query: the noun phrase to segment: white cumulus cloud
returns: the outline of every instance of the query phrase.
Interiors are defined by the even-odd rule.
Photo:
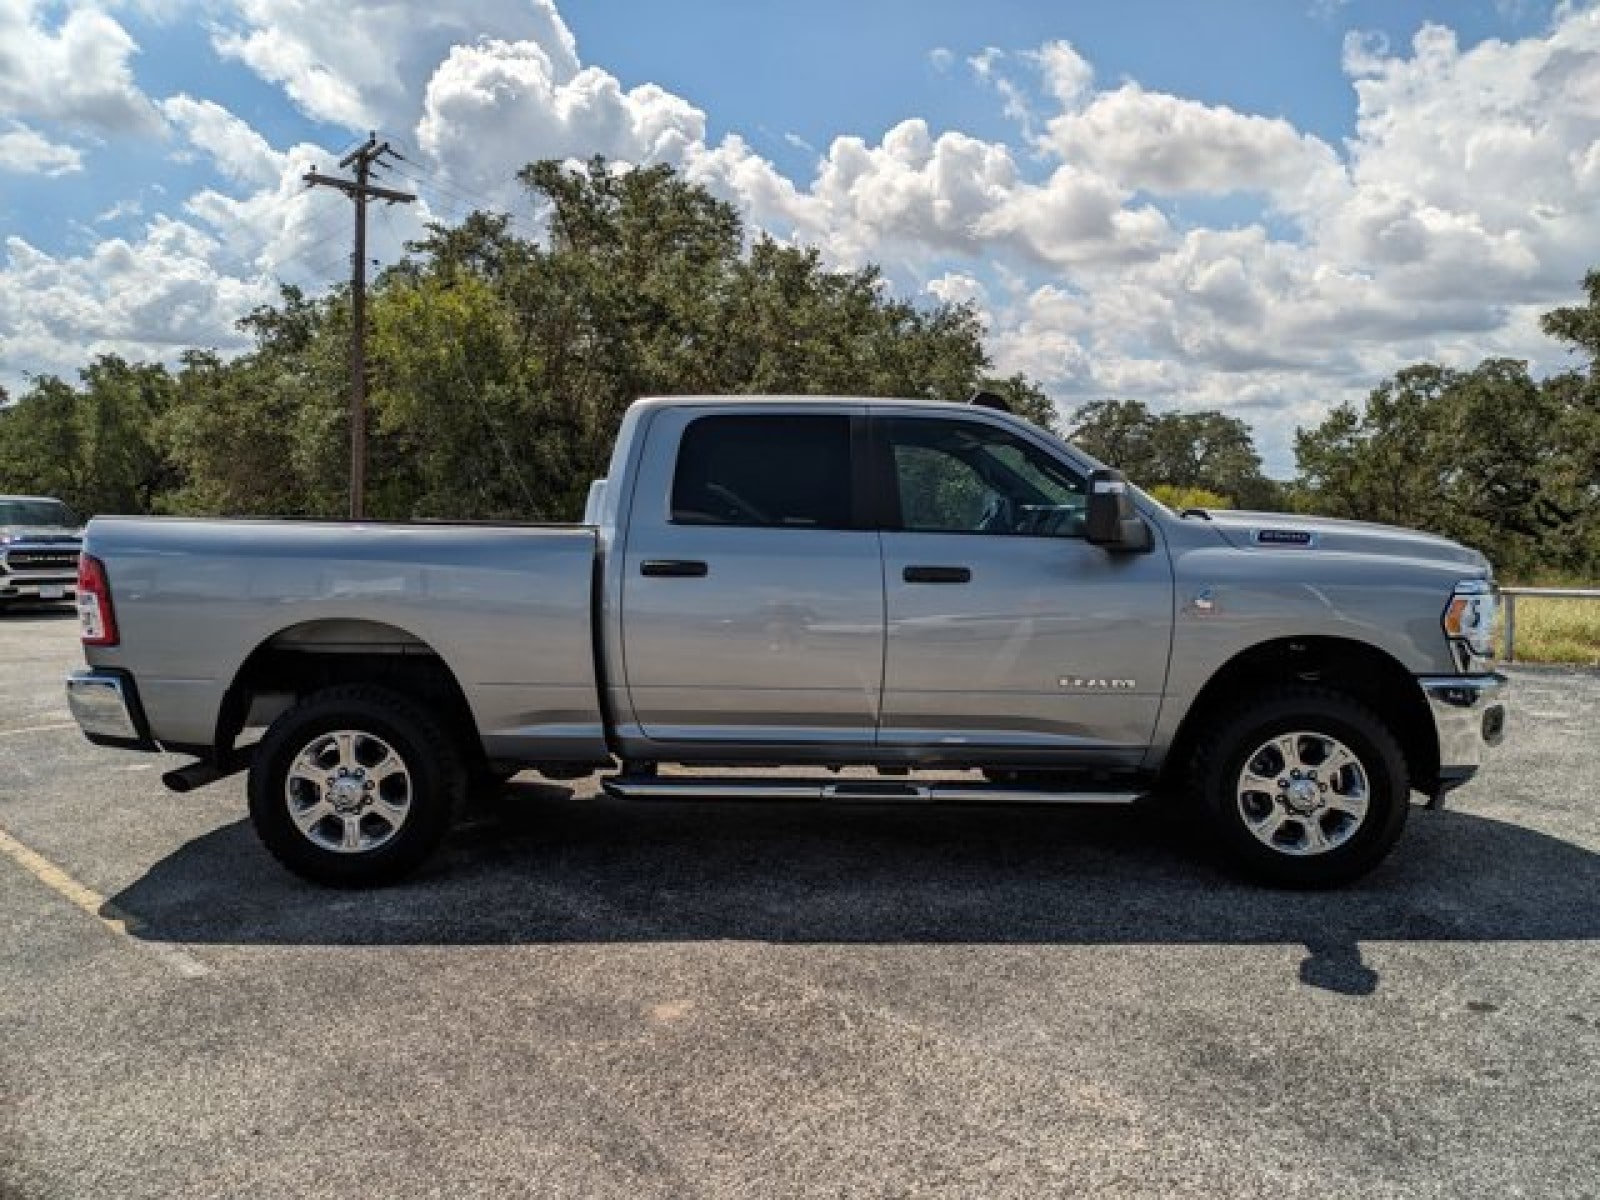
[[[1089,92],[1094,76],[1093,68],[1067,40],[1057,40],[1044,44],[1033,56],[1045,80],[1048,89],[1063,110],[1072,110]]]
[[[117,353],[134,358],[164,360],[191,346],[235,348],[243,343],[233,324],[237,316],[270,298],[273,290],[262,280],[241,279],[210,264],[216,244],[194,225],[157,216],[138,239],[108,238],[83,255],[50,255],[14,235],[5,240],[5,268],[0,273],[0,328],[6,331],[6,356],[29,363],[33,371],[70,375],[99,353]]]
[[[613,75],[593,67],[572,72],[540,42],[487,40],[470,46],[455,46],[429,78],[424,95],[424,112],[416,131],[422,149],[454,178],[482,188],[504,188],[514,168],[539,158],[583,158],[596,154],[630,163],[680,162],[690,147],[703,143],[705,114],[681,98],[651,83],[625,90]]]
[[[1344,181],[1344,171],[1333,149],[1316,137],[1301,133],[1285,119],[1256,116],[1144,89],[1129,82],[1051,120],[1043,142],[1064,161],[1089,167],[1122,187],[1166,195],[1252,191],[1270,193],[1295,209],[1336,200]],[[1052,66],[1054,85],[1067,92],[1069,103],[1076,104],[1085,84],[1082,75]]]
[[[52,142],[37,131],[19,122],[13,122],[10,127],[0,132],[0,169],[21,174],[38,174],[54,176],[80,171],[82,167],[82,155],[75,147]]]
[[[265,139],[244,121],[217,103],[181,94],[164,100],[161,107],[166,117],[193,145],[207,154],[226,177],[240,183],[260,185],[275,184],[288,164],[286,156],[275,151]]]
[[[161,119],[153,104],[134,83],[130,62],[139,49],[125,29],[109,15],[90,7],[72,7],[53,27],[46,20],[60,9],[28,0],[0,0],[0,116],[48,119],[72,128],[107,133],[152,133],[161,130]]]
[[[266,80],[281,85],[293,102],[311,117],[354,130],[409,127],[417,116],[422,83],[456,46],[469,45],[478,39],[533,42],[543,48],[553,75],[563,82],[578,72],[575,42],[551,0],[468,0],[447,4],[404,3],[393,0],[359,0],[334,5],[320,0],[239,0],[236,19],[223,22],[213,41],[220,53],[244,63]]]

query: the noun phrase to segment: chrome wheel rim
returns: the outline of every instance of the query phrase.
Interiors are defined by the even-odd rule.
[[[1368,773],[1359,758],[1345,744],[1325,734],[1309,731],[1295,731],[1276,735],[1260,745],[1246,759],[1236,785],[1237,807],[1246,828],[1259,841],[1278,853],[1299,857],[1327,854],[1348,842],[1363,825],[1370,807],[1371,787]]]
[[[318,735],[307,743],[292,761],[285,783],[285,798],[290,819],[303,836],[321,849],[343,854],[367,853],[386,844],[398,834],[410,812],[413,792],[411,775],[401,756],[382,738],[361,730],[338,730]]]

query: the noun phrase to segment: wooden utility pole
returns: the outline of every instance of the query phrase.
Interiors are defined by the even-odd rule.
[[[333,187],[350,197],[354,204],[354,247],[352,259],[352,308],[350,424],[350,517],[355,520],[363,518],[366,465],[365,395],[366,375],[365,362],[366,206],[369,199],[376,198],[392,203],[405,203],[415,199],[414,195],[376,186],[369,182],[370,171],[388,154],[397,154],[386,141],[379,143],[374,132],[362,145],[339,160],[339,168],[354,168],[354,180],[309,171],[303,177],[308,185]]]

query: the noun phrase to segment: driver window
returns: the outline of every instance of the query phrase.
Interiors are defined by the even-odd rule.
[[[920,418],[889,418],[883,424],[892,456],[899,495],[902,530],[922,532],[986,533],[1019,536],[1083,537],[1086,487],[1082,478],[1039,448],[1004,430],[977,422]]]

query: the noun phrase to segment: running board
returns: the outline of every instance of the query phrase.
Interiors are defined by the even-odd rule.
[[[612,797],[639,800],[771,800],[887,803],[910,802],[1096,805],[1128,805],[1146,796],[1146,791],[1065,791],[957,781],[923,783],[879,780],[812,779],[773,777],[743,778],[725,777],[653,776],[611,776],[601,781],[604,792]]]

